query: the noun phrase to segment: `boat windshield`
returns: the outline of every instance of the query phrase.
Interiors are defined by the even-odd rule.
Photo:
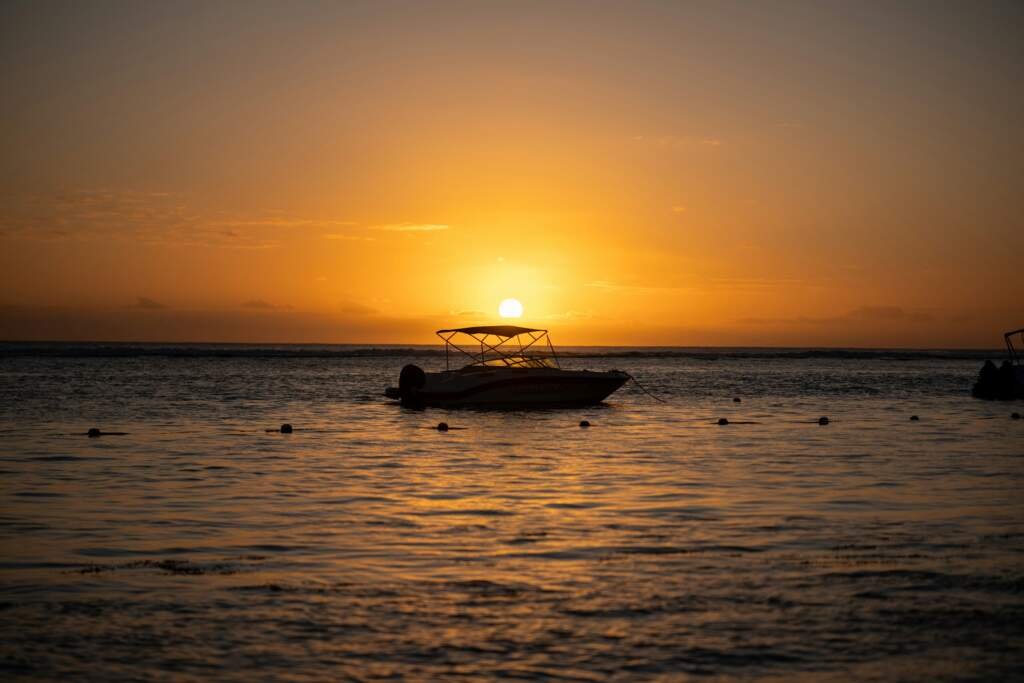
[[[556,368],[557,366],[551,358],[518,356],[490,358],[480,363],[474,364],[490,367],[510,367],[533,368]]]

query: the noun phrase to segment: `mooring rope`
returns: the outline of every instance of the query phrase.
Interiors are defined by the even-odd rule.
[[[643,386],[638,379],[629,373],[625,373],[630,380],[631,380],[646,394],[657,401],[662,403],[666,403],[668,402],[660,398],[652,393]]]

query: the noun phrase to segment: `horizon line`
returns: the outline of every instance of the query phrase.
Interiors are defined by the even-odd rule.
[[[12,340],[0,339],[0,344],[108,344],[131,345],[196,346],[206,345],[235,346],[309,346],[398,347],[433,347],[444,348],[444,344],[436,343],[370,342],[283,342],[261,341],[175,341],[117,340],[94,340],[34,339]],[[683,345],[621,344],[617,345],[603,344],[565,344],[559,346],[566,348],[692,349],[777,350],[840,350],[863,351],[961,351],[984,352],[994,351],[1005,352],[1005,347],[958,347],[936,346],[846,346],[824,345],[793,346],[775,345]]]

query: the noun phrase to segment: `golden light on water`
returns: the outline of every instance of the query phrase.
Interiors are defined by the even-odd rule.
[[[503,318],[521,318],[523,314],[523,306],[517,299],[509,298],[501,302],[498,309],[499,315]]]

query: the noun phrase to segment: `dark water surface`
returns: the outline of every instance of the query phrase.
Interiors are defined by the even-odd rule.
[[[978,354],[580,350],[564,366],[628,370],[667,403],[657,403],[630,383],[596,409],[533,412],[408,411],[379,398],[407,359],[435,369],[444,359],[424,349],[354,352],[338,347],[146,347],[137,353],[121,347],[0,346],[0,676],[72,679],[433,679],[672,680],[683,679],[1019,680],[1024,662],[1024,421],[1008,417],[1024,405],[974,401],[967,392],[980,364]],[[86,439],[90,426],[128,434]],[[264,432],[284,422],[296,426],[291,435]],[[442,420],[462,429],[440,433],[431,427]]]

